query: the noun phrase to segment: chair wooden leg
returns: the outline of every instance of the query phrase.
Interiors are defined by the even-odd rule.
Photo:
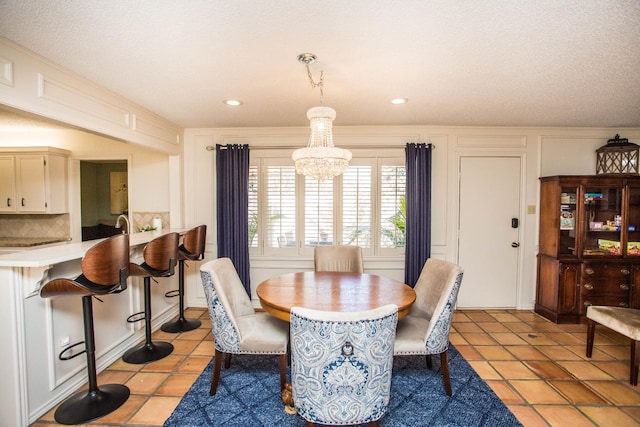
[[[428,369],[432,369],[432,362],[431,355],[426,355],[426,364]]]
[[[215,395],[216,393],[219,380],[222,363],[222,360],[225,355],[226,354],[215,350],[214,363],[210,392],[210,395]]]
[[[630,383],[635,386],[639,385],[638,384],[638,377],[640,365],[640,341],[631,340],[631,347],[630,370]]]
[[[306,427],[315,427],[316,425],[315,423],[308,421],[306,423]]]
[[[280,380],[280,390],[283,390],[285,386],[286,380],[286,369],[288,357],[287,353],[279,356],[279,360]]]
[[[227,369],[230,367],[231,359],[231,353],[226,353],[225,364],[224,366],[226,370]]]
[[[587,319],[588,321],[587,335],[586,352],[586,356],[591,359],[593,347],[595,334],[595,332],[596,322],[590,319]]]
[[[451,397],[452,393],[448,364],[448,350],[443,351],[445,352],[440,353],[441,368],[445,390],[447,395]]]
[[[368,423],[369,427],[379,427],[380,425],[380,424],[379,420],[375,420],[377,421],[372,421]]]

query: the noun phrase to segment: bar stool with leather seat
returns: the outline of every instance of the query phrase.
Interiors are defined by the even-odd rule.
[[[165,295],[167,297],[179,296],[179,316],[176,320],[164,323],[161,327],[162,331],[171,333],[186,332],[197,328],[201,325],[201,321],[197,319],[186,319],[184,316],[184,269],[186,260],[199,261],[204,259],[205,246],[206,242],[206,225],[201,225],[190,230],[184,235],[182,244],[178,248],[178,262],[179,286],[177,290],[168,291]]]
[[[120,234],[105,240],[91,247],[82,258],[81,265],[82,274],[75,279],[60,278],[52,280],[45,284],[40,291],[40,297],[47,298],[81,296],[83,305],[84,341],[66,347],[59,355],[59,360],[68,360],[85,353],[87,362],[88,389],[77,393],[65,400],[57,409],[54,416],[56,422],[69,425],[86,423],[111,413],[125,403],[130,394],[129,388],[120,384],[109,384],[98,387],[97,382],[95,352],[95,342],[92,297],[120,292],[126,289],[129,272],[129,234]],[[64,356],[69,350],[84,343],[86,349],[73,355]]]
[[[169,355],[173,350],[173,345],[166,342],[153,342],[151,336],[151,278],[172,276],[175,272],[179,237],[178,233],[173,232],[165,234],[150,241],[143,250],[144,263],[140,264],[130,263],[130,276],[144,277],[144,312],[135,313],[126,320],[131,323],[141,320],[138,316],[144,313],[145,327],[145,342],[138,346],[126,351],[123,356],[123,360],[128,363],[139,364],[159,360]]]

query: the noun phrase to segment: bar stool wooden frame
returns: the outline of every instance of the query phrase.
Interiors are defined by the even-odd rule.
[[[170,333],[186,332],[200,327],[201,321],[197,319],[186,319],[184,316],[184,274],[185,261],[189,260],[194,261],[199,261],[204,259],[205,246],[206,242],[206,225],[201,225],[190,230],[184,235],[183,244],[178,247],[179,285],[177,292],[174,290],[166,293],[165,297],[179,297],[179,316],[176,320],[164,323],[161,327],[162,331]]]
[[[81,262],[82,274],[74,280],[65,278],[55,279],[45,284],[40,291],[41,298],[51,298],[71,296],[82,296],[84,331],[84,341],[66,347],[59,355],[59,360],[68,360],[85,353],[87,361],[88,389],[71,396],[60,405],[54,414],[55,422],[68,425],[83,424],[104,416],[112,412],[124,404],[130,395],[129,387],[119,384],[109,384],[98,387],[95,354],[95,342],[92,298],[97,295],[103,295],[120,292],[126,289],[129,272],[129,234],[120,234],[107,239],[95,245],[87,251]],[[86,349],[71,356],[65,356],[71,349],[84,343]]]

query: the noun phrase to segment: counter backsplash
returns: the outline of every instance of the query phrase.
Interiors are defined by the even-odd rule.
[[[64,240],[70,239],[70,215],[68,214],[6,214],[0,215],[0,237],[9,238],[19,237],[20,238],[58,238]]]
[[[71,239],[70,215],[68,214],[4,214],[0,215],[0,238],[19,238],[23,239],[42,238],[43,242],[53,240],[62,241]],[[162,222],[162,229],[169,229],[171,225],[169,212],[135,212],[131,221],[132,232],[136,232],[138,229],[152,226],[154,218],[160,218]]]
[[[170,216],[169,212],[134,212],[132,220],[132,231],[135,232],[139,229],[152,226],[153,220],[155,218],[160,218],[162,222],[162,228],[166,229],[170,228]]]

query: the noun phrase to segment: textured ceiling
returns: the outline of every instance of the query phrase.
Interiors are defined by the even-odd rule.
[[[176,0],[0,0],[0,35],[7,38],[151,110],[182,127],[307,126],[306,109],[319,104],[320,90],[311,88],[304,66],[296,60],[298,53],[314,52],[319,60],[310,67],[316,80],[324,69],[324,103],[337,111],[336,125],[472,125],[640,127],[640,1],[552,0],[482,0],[470,1],[442,0],[268,1]],[[224,106],[223,99],[240,98],[244,104],[238,108]],[[389,101],[397,96],[410,99],[406,105],[394,106]]]

